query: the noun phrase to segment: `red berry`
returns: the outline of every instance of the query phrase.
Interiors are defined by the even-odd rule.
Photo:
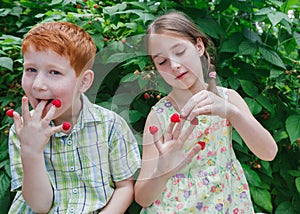
[[[170,117],[171,122],[178,123],[176,122],[180,122],[180,118],[179,114],[175,113]]]
[[[61,107],[61,101],[58,99],[54,99],[52,102],[53,105],[57,108]]]
[[[143,95],[145,99],[149,99],[149,97],[150,97],[148,93],[144,93],[144,95]]]
[[[66,131],[70,129],[71,126],[70,123],[66,122],[64,122],[62,127],[64,131],[65,130]]]
[[[6,115],[9,117],[13,117],[13,114],[14,110],[12,109],[10,109],[6,111]]]
[[[197,143],[201,146],[201,150],[204,150],[206,145],[206,143],[202,141],[200,141]]]
[[[107,38],[104,38],[104,39],[105,44],[108,40]]]
[[[158,131],[158,127],[154,126],[149,126],[149,130],[152,135],[153,135]]]
[[[190,124],[194,125],[198,125],[199,124],[199,120],[196,118],[194,118],[191,122],[190,120]]]
[[[126,39],[122,39],[122,43],[125,44],[126,43]]]

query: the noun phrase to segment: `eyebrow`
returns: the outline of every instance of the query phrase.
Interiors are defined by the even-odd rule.
[[[174,49],[179,46],[183,45],[183,43],[177,43],[170,48],[170,49]],[[153,58],[153,59],[159,56],[160,55],[162,54],[160,53],[158,53],[154,55]]]

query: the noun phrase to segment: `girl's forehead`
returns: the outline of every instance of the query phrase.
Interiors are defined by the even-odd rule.
[[[179,47],[184,46],[188,46],[193,44],[188,40],[183,37],[176,36],[176,35],[157,34],[153,34],[148,36],[149,41],[148,39],[148,48],[151,55],[156,54],[156,52],[165,51],[171,51]]]

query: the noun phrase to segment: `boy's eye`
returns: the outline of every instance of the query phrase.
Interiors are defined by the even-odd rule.
[[[26,68],[25,71],[30,72],[36,72],[38,71],[34,68]]]
[[[167,61],[165,60],[158,62],[159,65],[162,65]]]
[[[60,72],[55,70],[51,70],[50,73],[50,74],[57,75],[62,74]]]

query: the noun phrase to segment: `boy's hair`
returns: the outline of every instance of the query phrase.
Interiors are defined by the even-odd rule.
[[[70,64],[74,69],[77,77],[81,72],[92,68],[96,52],[96,47],[93,40],[91,36],[81,28],[73,23],[65,22],[46,22],[38,25],[30,30],[26,35],[23,41],[22,46],[22,54],[24,55],[31,45],[37,51],[46,51],[51,50],[62,56],[69,58]]]
[[[196,44],[198,38],[201,38],[205,48],[205,52],[201,58],[201,60],[203,67],[204,77],[210,77],[208,86],[208,90],[218,94],[216,87],[215,74],[215,48],[213,43],[205,34],[201,32],[192,20],[182,12],[170,12],[161,16],[151,23],[147,30],[147,35],[155,34],[172,33],[180,36],[189,40],[194,44]],[[212,71],[213,75],[209,75]]]

